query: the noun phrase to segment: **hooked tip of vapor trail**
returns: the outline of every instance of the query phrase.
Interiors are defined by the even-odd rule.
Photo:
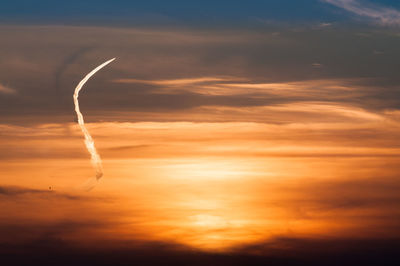
[[[110,63],[116,59],[117,58],[113,58],[105,62],[101,65],[100,66],[99,68],[102,68]]]

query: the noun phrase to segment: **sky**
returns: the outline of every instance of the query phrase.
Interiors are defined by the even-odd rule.
[[[233,25],[237,26],[249,24],[253,26],[265,20],[285,23],[292,22],[315,22],[328,20],[338,22],[348,22],[354,19],[346,12],[365,9],[377,12],[392,9],[400,8],[398,1],[392,0],[369,1],[347,0],[248,0],[245,5],[241,0],[225,0],[213,1],[209,0],[199,1],[190,1],[178,0],[164,1],[160,0],[138,1],[118,0],[114,1],[98,0],[87,0],[81,1],[75,0],[58,2],[47,0],[36,1],[30,0],[19,0],[11,1],[5,0],[2,4],[2,9],[0,10],[1,20],[5,22],[18,23],[54,23],[61,24],[68,23],[98,24],[107,25],[115,23],[122,25],[126,24],[151,25],[200,25],[215,26],[221,24],[226,26]]]
[[[292,21],[300,21],[328,19],[332,19],[337,16],[329,11],[329,7],[320,2],[311,0],[291,1],[281,1],[275,0],[269,1],[253,0],[249,1],[244,5],[242,1],[235,0],[231,1],[183,1],[179,0],[167,1],[154,0],[146,1],[78,1],[74,0],[69,2],[39,1],[15,1],[5,5],[0,13],[5,21],[22,21],[26,20],[39,23],[44,23],[48,21],[60,23],[79,23],[97,25],[95,24],[144,25],[182,25],[201,26],[232,25],[243,26],[247,24],[256,24],[263,20]]]
[[[376,265],[397,265],[400,240],[399,162],[400,158],[400,80],[398,75],[400,51],[400,3],[396,1],[338,0],[208,1],[15,1],[2,1],[0,12],[0,187],[0,257],[10,265],[26,265],[33,261],[46,265],[205,265]],[[86,124],[102,161],[103,176],[89,192],[84,183],[95,176],[74,109],[73,92],[80,80],[97,66],[112,58],[117,58],[93,76],[80,92],[79,102]]]

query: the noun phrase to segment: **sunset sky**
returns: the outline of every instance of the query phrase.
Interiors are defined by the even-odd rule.
[[[400,2],[392,0],[285,0],[121,1],[54,1],[4,0],[0,10],[0,261],[8,261],[6,265],[24,265],[35,260],[43,265],[247,265],[311,265],[388,265],[399,261],[400,227]],[[74,110],[73,93],[80,80],[98,65],[113,57],[117,58],[91,78],[80,93],[79,101],[86,123],[102,161],[104,175],[92,190],[86,191],[84,183],[95,175]]]

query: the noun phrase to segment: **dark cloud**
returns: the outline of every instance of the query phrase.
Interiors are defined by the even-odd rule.
[[[301,184],[290,182],[284,185],[264,184],[257,184],[260,190],[267,191],[268,196],[262,204],[281,204],[286,209],[290,206],[301,209],[302,215],[295,218],[321,220],[326,215],[333,216],[338,221],[349,215],[354,219],[358,214],[360,219],[367,221],[365,230],[366,234],[355,236],[351,232],[347,235],[339,234],[334,237],[315,235],[292,236],[290,232],[286,235],[277,235],[256,243],[236,246],[227,251],[215,252],[203,251],[170,241],[146,241],[139,237],[126,240],[113,234],[113,228],[120,225],[115,217],[105,219],[109,214],[82,217],[77,214],[67,218],[45,221],[19,219],[15,220],[3,219],[0,223],[0,256],[7,265],[27,265],[33,261],[42,265],[157,265],[165,263],[169,265],[355,265],[378,265],[384,261],[384,265],[395,265],[400,262],[398,256],[400,240],[395,232],[389,236],[384,231],[398,232],[400,220],[396,210],[400,199],[398,195],[399,185],[396,177],[382,176],[378,178],[356,179],[343,181],[323,180],[302,180]],[[2,186],[0,190],[0,196],[16,197],[54,193],[44,190]],[[273,202],[274,192],[279,193],[287,193],[292,197],[287,201]],[[376,209],[379,213],[362,215],[362,210],[367,210],[371,208]],[[381,219],[377,224],[369,223],[377,220]],[[359,231],[361,227],[360,223],[357,229]],[[80,208],[78,213],[83,213]]]
[[[308,219],[318,219],[324,216],[330,217],[335,215],[337,219],[342,219],[346,217],[364,217],[372,224],[380,224],[380,226],[374,226],[369,229],[371,234],[375,231],[383,231],[381,227],[391,227],[400,229],[400,215],[396,210],[400,204],[400,197],[398,193],[400,186],[395,174],[377,177],[374,170],[370,169],[370,178],[366,173],[362,179],[360,176],[354,175],[345,180],[328,181],[309,179],[311,180],[304,179],[302,185],[294,184],[281,187],[277,190],[282,191],[291,192],[292,198],[287,201],[276,202],[276,204],[284,206],[290,205],[295,208],[300,217]]]
[[[89,197],[80,195],[74,195],[62,192],[54,191],[50,186],[47,190],[41,189],[35,189],[22,187],[10,186],[0,186],[0,197],[3,197],[3,200],[13,200],[17,198],[24,198],[33,196],[36,197],[42,197],[47,199],[51,199],[51,198],[55,199],[78,200],[89,199]]]
[[[174,265],[277,265],[356,265],[397,265],[400,261],[398,257],[400,239],[340,239],[332,240],[309,238],[290,238],[278,237],[265,242],[238,248],[233,252],[220,252],[216,253],[189,249],[172,243],[161,242],[125,241],[102,241],[102,246],[88,246],[80,248],[61,238],[53,237],[35,238],[28,243],[13,245],[0,245],[2,261],[10,265],[27,265],[33,262],[42,265],[157,265],[163,264]]]
[[[52,191],[43,190],[31,189],[27,188],[13,187],[0,187],[0,195],[11,196],[16,196],[26,194],[43,194],[43,193],[47,194],[51,192]]]
[[[91,50],[95,48],[91,47],[83,47],[75,51],[71,54],[67,56],[55,71],[55,89],[59,91],[61,84],[61,79],[63,74],[71,64],[78,60],[81,57]]]
[[[400,240],[396,238],[390,239],[368,239],[346,238],[333,239],[315,238],[295,238],[277,237],[273,239],[253,245],[249,245],[238,249],[237,252],[256,254],[262,257],[267,255],[276,258],[285,258],[293,263],[288,265],[319,265],[352,265],[356,264],[367,265],[375,265],[384,262],[384,264],[391,265],[395,265],[399,260],[397,253],[399,251],[398,244]],[[280,265],[287,265],[286,263]]]

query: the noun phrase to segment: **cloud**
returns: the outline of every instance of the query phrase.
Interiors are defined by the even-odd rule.
[[[270,247],[282,247],[273,256],[307,248],[311,251],[322,245],[324,250],[333,250],[322,240],[316,240],[306,235],[300,240],[289,232],[308,233],[307,226],[317,228],[317,233],[333,233],[339,240],[334,246],[352,247],[358,245],[347,235],[334,232],[338,225],[360,235],[380,237],[380,231],[398,237],[398,180],[398,128],[389,123],[387,118],[398,119],[400,103],[396,69],[397,37],[372,32],[370,38],[359,38],[353,30],[334,28],[328,31],[306,31],[299,33],[282,30],[280,35],[223,31],[166,31],[105,28],[32,26],[28,27],[2,27],[0,32],[9,37],[0,43],[5,59],[0,62],[0,80],[9,80],[23,97],[0,97],[0,115],[4,124],[0,125],[1,174],[9,184],[19,185],[29,183],[37,188],[0,186],[0,234],[3,240],[21,238],[21,246],[0,245],[0,254],[6,250],[35,253],[39,257],[55,254],[48,261],[79,266],[89,257],[111,265],[133,262],[140,265],[185,264],[252,265],[246,261],[259,262],[259,257],[243,257],[237,254],[227,256],[204,253],[160,255],[160,248],[177,246],[169,242],[150,244],[148,253],[121,250],[113,255],[118,261],[105,262],[103,252],[92,251],[88,256],[78,249],[65,251],[62,242],[75,240],[89,247],[101,246],[109,236],[113,244],[104,247],[122,246],[138,247],[147,246],[134,237],[163,239],[165,235],[181,241],[197,238],[202,235],[226,242],[237,235],[268,237],[272,233],[281,237],[269,239],[259,245],[263,254]],[[119,63],[93,80],[81,98],[88,115],[89,126],[95,134],[108,165],[108,177],[101,189],[93,192],[105,197],[109,193],[117,198],[110,203],[79,195],[47,190],[48,185],[70,187],[79,183],[86,170],[90,171],[78,128],[73,123],[72,90],[82,76],[105,57],[120,57]],[[191,227],[189,216],[218,223],[208,231]],[[217,204],[227,202],[214,211],[198,205],[198,198],[213,201]],[[390,56],[374,56],[371,51],[384,48]],[[227,221],[217,219],[220,211],[229,210]],[[15,126],[19,118],[26,123],[39,123],[32,126]],[[357,181],[334,182],[327,180],[336,177]],[[248,230],[233,227],[242,223],[249,223]],[[243,181],[248,174],[256,177],[254,182]],[[318,71],[312,67],[313,61],[323,65]],[[60,80],[59,93],[55,93],[54,82]],[[287,266],[286,256],[280,256],[278,261]],[[276,264],[269,256],[263,256],[262,260]],[[61,116],[61,124],[54,123],[55,116]],[[311,182],[307,178],[322,179],[321,183]],[[97,47],[87,54],[84,47]],[[226,183],[219,176],[233,177]],[[377,79],[353,78],[373,76]],[[232,166],[223,162],[232,159]],[[379,243],[370,240],[367,246]],[[398,247],[397,242],[386,246]],[[248,252],[259,248],[250,246]],[[276,221],[279,227],[268,223]],[[383,181],[393,177],[393,182]],[[127,244],[123,239],[133,240]]]
[[[0,93],[7,94],[13,94],[17,92],[15,90],[5,86],[1,84],[0,85]]]
[[[83,56],[90,51],[93,50],[93,47],[82,47],[75,51],[65,58],[63,62],[57,67],[54,74],[55,76],[55,86],[57,90],[59,90],[61,85],[61,80],[62,76],[71,64],[75,63],[79,58]]]
[[[318,26],[318,27],[323,28],[330,27],[334,24],[325,22],[324,23],[320,23]]]
[[[339,101],[369,110],[400,109],[399,92],[397,87],[396,62],[392,58],[398,56],[397,37],[384,32],[364,32],[370,34],[370,38],[360,38],[355,31],[333,26],[329,31],[307,30],[301,33],[283,27],[264,31],[235,29],[211,29],[206,32],[199,29],[157,29],[43,26],[2,26],[0,34],[9,36],[0,46],[5,58],[0,63],[0,80],[5,80],[17,88],[19,97],[0,97],[0,117],[4,124],[71,122],[75,119],[71,100],[72,90],[83,76],[105,58],[118,57],[118,63],[92,80],[81,99],[89,122],[99,118],[105,121],[156,121],[162,114],[170,119],[184,116],[184,120],[194,121],[189,117],[192,110],[209,107],[252,107],[315,101],[324,102]],[[385,49],[385,55],[375,56],[372,51]],[[364,77],[362,81],[348,81],[355,77]],[[131,114],[140,111],[139,117]],[[279,29],[280,35],[274,34]],[[173,116],[167,112],[174,112]]]
[[[379,265],[384,261],[386,265],[397,265],[400,239],[396,238],[389,239],[379,238],[372,239],[348,238],[329,239],[308,237],[292,237],[278,236],[269,240],[250,245],[244,245],[229,253],[221,252],[211,252],[187,248],[172,242],[133,240],[135,241],[115,240],[111,241],[107,240],[98,241],[82,247],[70,240],[59,236],[60,229],[65,227],[71,231],[79,231],[88,227],[98,226],[98,224],[82,223],[71,223],[67,221],[61,224],[34,227],[18,226],[0,227],[0,233],[4,232],[10,235],[24,233],[33,235],[31,241],[23,243],[11,244],[0,244],[0,254],[5,265],[29,265],[33,261],[41,265],[93,265],[140,265],[149,266],[166,264],[179,266],[190,265],[204,266],[209,265],[234,266],[249,265],[272,265],[276,266],[319,265],[335,266],[340,265]]]
[[[323,65],[319,63],[315,62],[317,63],[312,63],[312,67],[316,68],[320,68],[324,66]]]
[[[322,0],[331,4],[362,17],[368,18],[382,25],[393,26],[400,26],[400,11],[396,9],[374,4],[368,3],[364,3],[358,0]]]
[[[46,194],[51,193],[51,191],[45,190],[32,189],[28,188],[12,187],[4,187],[0,186],[0,195],[9,196],[17,196],[27,194]]]
[[[120,83],[128,83],[126,84],[133,83],[138,83],[154,85],[167,86],[181,86],[194,84],[221,81],[225,81],[226,79],[214,77],[202,77],[198,78],[187,78],[183,79],[163,80],[150,80],[128,79],[119,79],[113,80],[113,82]]]
[[[19,198],[46,197],[46,198],[50,197],[54,199],[59,199],[76,201],[81,200],[88,200],[89,198],[85,196],[79,195],[75,195],[63,192],[54,191],[50,186],[48,190],[14,186],[0,186],[0,198],[1,196],[5,197],[1,200],[9,199],[14,200],[15,198]]]
[[[317,265],[321,264],[326,265],[352,265],[356,264],[369,265],[378,265],[380,259],[385,258],[389,261],[395,258],[399,248],[395,246],[399,244],[399,239],[382,239],[378,238],[374,239],[350,238],[327,239],[315,237],[303,237],[293,238],[282,236],[278,236],[271,240],[252,245],[245,246],[236,250],[239,252],[245,252],[262,256],[266,254],[276,258],[286,257],[288,262],[276,265],[296,265],[300,261],[302,265]]]

